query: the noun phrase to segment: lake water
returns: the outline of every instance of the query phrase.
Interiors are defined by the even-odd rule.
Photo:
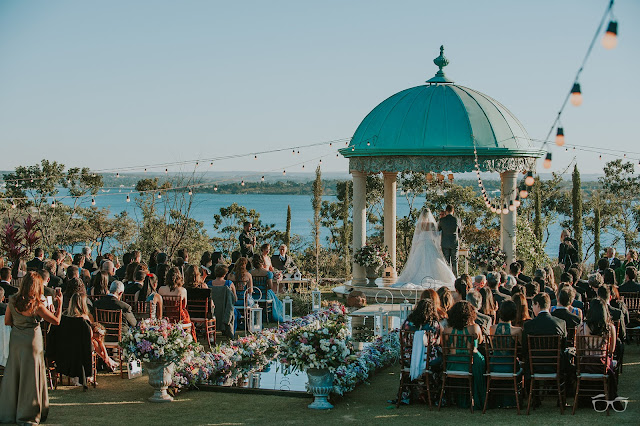
[[[194,194],[194,207],[192,211],[192,217],[196,220],[203,222],[206,230],[210,236],[215,236],[216,232],[213,227],[213,215],[219,213],[220,207],[226,207],[235,202],[249,209],[254,209],[258,212],[263,223],[275,225],[276,229],[284,231],[286,226],[287,205],[291,206],[292,216],[291,233],[301,235],[306,241],[311,242],[313,213],[310,195],[278,195],[256,194]],[[112,215],[125,210],[135,220],[140,219],[140,215],[132,196],[131,202],[126,203],[126,192],[98,198],[98,207],[109,207]],[[562,229],[557,222],[548,227],[551,237],[546,249],[547,254],[552,258],[557,257],[559,236]],[[409,212],[409,206],[405,197],[398,195],[397,200],[397,213],[398,217],[406,216]],[[602,246],[610,245],[612,236],[604,233],[601,237]],[[329,201],[336,201],[336,196],[326,196],[322,199]],[[616,248],[621,254],[625,248],[620,245]],[[368,231],[372,232],[373,226],[368,224]],[[329,235],[324,229],[323,238]],[[415,205],[420,205],[418,200]]]

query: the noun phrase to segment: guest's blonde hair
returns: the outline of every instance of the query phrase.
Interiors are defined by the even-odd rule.
[[[86,300],[86,295],[83,293],[74,293],[71,297],[65,314],[70,317],[77,317],[88,316],[88,308]]]

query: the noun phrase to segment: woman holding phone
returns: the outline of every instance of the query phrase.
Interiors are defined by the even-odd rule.
[[[62,294],[60,288],[56,288],[55,299],[55,314],[46,308],[42,298],[44,283],[42,277],[36,272],[27,272],[22,281],[18,293],[10,297],[4,324],[12,327],[9,346],[9,353],[4,377],[0,386],[0,423],[37,424],[46,420],[48,414],[49,406],[43,350],[43,339],[39,321],[44,320],[55,325],[59,325],[62,311]]]

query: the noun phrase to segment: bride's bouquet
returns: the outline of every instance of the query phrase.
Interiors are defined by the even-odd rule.
[[[377,268],[391,266],[392,264],[391,259],[386,247],[384,249],[377,245],[366,245],[354,252],[354,262],[366,268]]]

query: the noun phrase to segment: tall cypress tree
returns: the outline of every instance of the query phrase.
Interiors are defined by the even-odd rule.
[[[583,203],[581,187],[581,180],[579,171],[576,163],[572,176],[572,181],[573,185],[572,192],[572,202],[573,224],[573,234],[577,244],[578,257],[581,262],[583,258],[582,245],[583,247],[583,226],[582,217],[583,211],[582,207]]]
[[[351,249],[350,244],[349,220],[350,194],[350,181],[345,181],[344,188],[344,195],[341,207],[341,216],[343,224],[342,229],[342,250],[344,255],[345,275],[346,280],[350,279],[351,269],[351,264],[350,253]]]
[[[534,185],[534,229],[533,229],[535,237],[537,238],[539,242],[542,242],[543,236],[542,227],[541,206],[542,202],[541,185],[540,177],[536,177]]]
[[[316,269],[316,282],[319,282],[319,268],[320,246],[320,215],[322,203],[322,195],[323,191],[320,166],[318,165],[316,169],[316,177],[313,186],[313,192],[312,205],[314,212],[314,231],[315,247]]]
[[[597,264],[600,258],[601,247],[600,238],[600,234],[601,212],[599,204],[595,204],[594,207],[594,264]]]
[[[284,244],[288,247],[290,246],[291,232],[291,209],[289,204],[287,208],[286,229],[284,237]]]

